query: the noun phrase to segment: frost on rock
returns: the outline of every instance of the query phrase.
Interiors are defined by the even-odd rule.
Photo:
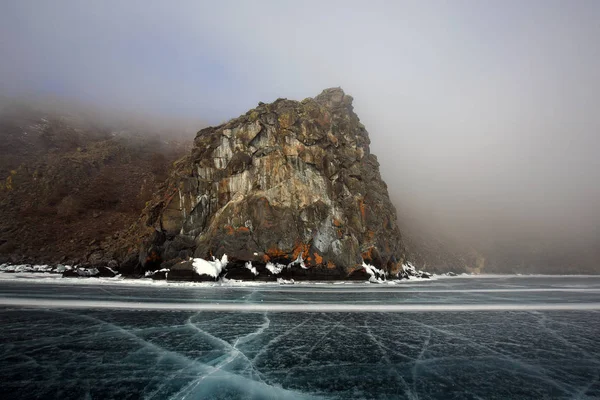
[[[252,267],[252,263],[253,262],[249,261],[245,263],[245,268],[249,270],[256,276],[259,274],[257,270],[253,265]]]
[[[228,263],[228,259],[227,255],[223,255],[222,260],[215,259],[208,261],[201,258],[197,258],[193,259],[193,267],[195,272],[199,275],[205,275],[217,278],[220,274],[223,269]]]

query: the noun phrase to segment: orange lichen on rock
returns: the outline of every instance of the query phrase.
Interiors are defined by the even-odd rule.
[[[328,269],[332,269],[336,268],[335,264],[330,259],[327,263],[327,267]]]
[[[273,247],[266,251],[266,255],[270,258],[272,258],[283,257],[287,255],[287,253],[279,248]]]
[[[236,228],[230,225],[225,225],[224,229],[225,229],[227,234],[229,235],[233,235],[235,233],[245,232],[249,232],[250,231],[248,227],[243,226]]]
[[[342,225],[341,221],[337,220],[339,219],[333,218],[333,225],[337,227],[340,227]]]
[[[323,258],[316,252],[312,253],[314,254],[315,263],[318,265],[323,264]]]
[[[294,249],[293,254],[292,256],[294,260],[297,259],[299,255],[301,255],[303,259],[307,259],[309,254],[309,245],[302,243],[298,243]]]

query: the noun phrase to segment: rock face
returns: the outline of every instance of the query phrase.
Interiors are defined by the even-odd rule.
[[[230,267],[251,261],[254,265],[297,262],[312,280],[321,277],[344,279],[361,268],[363,260],[391,274],[397,274],[405,258],[395,210],[389,199],[386,184],[381,180],[377,158],[370,153],[368,133],[353,110],[351,97],[337,87],[324,91],[313,99],[298,102],[280,98],[271,104],[260,103],[258,107],[220,126],[203,129],[197,134],[191,154],[177,162],[173,172],[161,191],[145,210],[145,225],[152,228],[141,246],[140,258],[146,270],[167,267],[192,256],[207,259],[227,254]]]

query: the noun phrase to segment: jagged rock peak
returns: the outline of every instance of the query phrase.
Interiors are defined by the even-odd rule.
[[[329,88],[322,91],[322,93],[315,97],[314,100],[321,104],[330,108],[333,108],[339,106],[346,106],[351,107],[353,99],[352,96],[346,95],[342,88],[338,87],[334,88]]]
[[[330,88],[315,97],[299,101],[279,99],[269,104],[262,103],[245,114],[217,127],[209,127],[198,132],[191,154],[178,162],[164,189],[146,209],[147,226],[152,227],[154,233],[146,238],[142,251],[143,259],[151,248],[150,267],[158,268],[158,260],[168,264],[192,255],[203,258],[229,256],[230,264],[250,262],[257,264],[271,262],[302,265],[308,278],[345,278],[362,268],[363,260],[391,273],[397,273],[404,259],[404,249],[396,222],[396,212],[388,197],[387,187],[381,179],[377,159],[370,153],[368,133],[353,110],[351,97],[340,88]]]

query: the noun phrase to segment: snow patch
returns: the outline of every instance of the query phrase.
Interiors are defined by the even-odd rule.
[[[370,275],[369,282],[378,283],[385,281],[381,278],[385,276],[385,272],[371,265],[366,263],[363,260],[362,266],[369,275]]]
[[[20,273],[21,272],[32,272],[33,270],[33,268],[29,265],[18,265],[14,270],[14,272]]]
[[[302,254],[299,254],[296,260],[295,260],[289,264],[288,263],[288,267],[292,266],[293,265],[299,265],[301,268],[306,269],[307,269],[303,259]]]
[[[253,266],[251,261],[249,261],[245,263],[245,268],[247,268],[249,270],[256,276],[259,274],[255,267]]]
[[[0,271],[5,272],[14,272],[16,266],[11,265],[7,264],[4,264],[0,265]]]
[[[50,272],[54,269],[51,266],[47,265],[35,265],[31,268],[33,268],[33,272]]]
[[[281,273],[286,266],[287,265],[276,263],[277,264],[270,263],[272,262],[267,262],[266,267],[273,275],[277,275]]]
[[[228,258],[226,254],[219,260],[213,257],[213,261],[208,261],[201,258],[197,258],[193,259],[193,267],[195,271],[198,275],[207,275],[216,278],[220,275],[221,272],[228,262]]]
[[[170,269],[166,268],[164,268],[159,270],[153,271],[146,271],[144,277],[151,277],[155,275],[157,273],[166,272],[164,273],[170,272]],[[107,269],[110,269],[116,276],[116,272],[109,268]]]
[[[399,272],[397,277],[400,279],[431,279],[434,275],[418,269],[410,262],[407,262],[402,265],[402,271]]]
[[[277,281],[278,284],[281,285],[288,285],[295,284],[295,281],[293,279],[287,280],[286,280],[282,278],[278,278]]]
[[[404,271],[409,271],[416,272],[416,269],[414,265],[410,262],[407,262],[403,264],[402,267]]]

